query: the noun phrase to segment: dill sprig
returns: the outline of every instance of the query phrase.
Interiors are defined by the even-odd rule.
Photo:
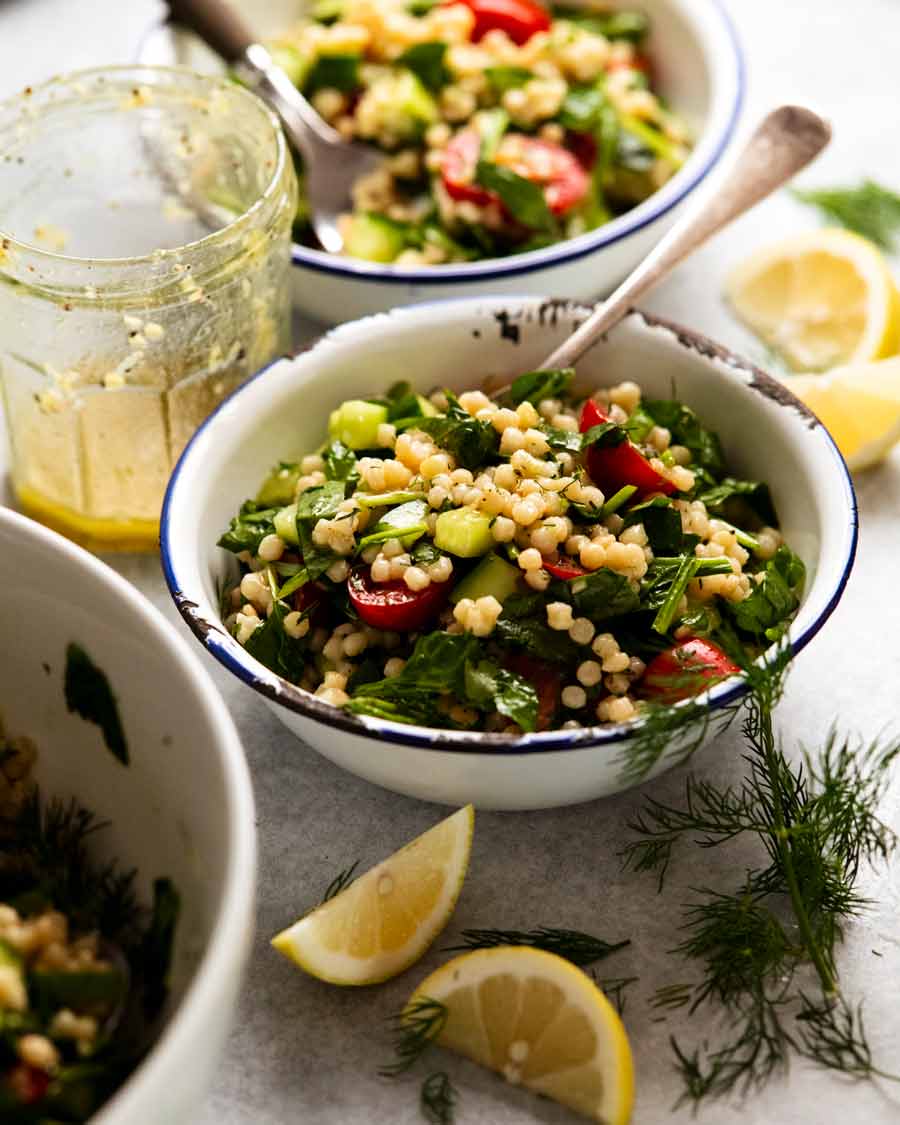
[[[630,944],[630,939],[612,943],[579,931],[546,927],[540,927],[530,931],[487,929],[467,929],[462,931],[463,944],[449,947],[447,951],[454,951],[502,946],[528,946],[556,954],[581,967],[589,965]]]
[[[321,900],[320,905],[324,904],[339,894],[354,881],[355,873],[360,861],[358,860],[351,865],[338,873],[328,885]]]
[[[386,1077],[396,1077],[409,1069],[432,1044],[442,1031],[448,1016],[448,1008],[439,1001],[426,997],[419,997],[390,1019],[391,1028],[394,1039],[395,1060],[379,1069],[379,1075]]]
[[[889,768],[900,752],[900,741],[862,746],[831,731],[818,757],[804,750],[797,765],[788,760],[773,730],[772,713],[783,691],[785,660],[781,656],[747,669],[751,689],[742,724],[748,773],[741,785],[725,787],[688,777],[682,805],[670,805],[650,799],[630,826],[638,837],[624,848],[625,862],[639,870],[656,871],[661,885],[674,850],[686,837],[705,848],[719,847],[741,836],[753,836],[761,843],[767,863],[747,872],[740,888],[724,891],[702,887],[684,912],[684,937],[674,951],[702,967],[699,981],[659,991],[653,1001],[657,1008],[687,1008],[691,1014],[716,1004],[726,1020],[725,1043],[688,1050],[673,1036],[671,1043],[684,1085],[683,1099],[694,1102],[757,1088],[786,1067],[793,1053],[857,1078],[883,1074],[873,1065],[859,1008],[854,1008],[841,996],[835,957],[846,920],[858,914],[867,903],[855,886],[862,864],[888,859],[896,845],[894,834],[876,815]],[[802,984],[812,973],[817,993],[811,997]]]
[[[626,991],[630,986],[638,981],[639,977],[635,976],[602,978],[592,973],[592,978],[597,985],[612,1002],[621,1016],[624,1012],[626,1004]]]
[[[827,219],[868,238],[883,249],[890,251],[896,248],[897,237],[900,232],[900,195],[869,179],[855,187],[800,191],[796,189],[793,194],[799,201],[816,207]]]
[[[457,1099],[457,1093],[447,1073],[443,1072],[434,1072],[425,1079],[422,1085],[420,1096],[420,1104],[424,1118],[435,1125],[452,1125]]]

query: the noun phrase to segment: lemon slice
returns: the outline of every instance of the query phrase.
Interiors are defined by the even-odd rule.
[[[633,1061],[627,1036],[616,1010],[584,972],[557,955],[529,947],[506,946],[479,950],[458,956],[430,975],[413,994],[409,1003],[426,998],[441,1002],[449,1011],[438,1042],[503,1075],[511,1083],[520,1084],[607,1125],[624,1125],[630,1118],[634,1095]]]
[[[883,459],[900,438],[900,357],[894,357],[874,363],[838,368],[824,375],[797,375],[784,378],[784,382],[820,419],[831,434],[851,469],[856,470],[868,467]]]
[[[733,271],[726,282],[726,296],[739,317],[797,372],[823,371],[840,364],[867,362],[895,354],[900,346],[900,298],[892,276],[878,248],[869,241],[842,229],[824,229],[796,235],[757,252]]]
[[[339,985],[368,985],[394,977],[419,959],[445,926],[455,906],[467,869],[474,826],[474,811],[471,804],[453,814],[354,881],[333,898],[319,906],[273,939],[272,945],[310,975]]]

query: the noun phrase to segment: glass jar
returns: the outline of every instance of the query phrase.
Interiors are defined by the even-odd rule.
[[[154,550],[161,503],[170,470],[196,427],[234,387],[290,346],[290,245],[297,190],[292,161],[277,121],[262,102],[234,82],[174,69],[126,66],[71,74],[26,91],[0,106],[0,371],[12,456],[12,479],[24,511],[94,550]]]

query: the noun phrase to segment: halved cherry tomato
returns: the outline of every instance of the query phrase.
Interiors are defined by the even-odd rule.
[[[546,203],[552,213],[559,215],[566,213],[581,202],[587,194],[590,184],[589,174],[576,157],[563,146],[512,132],[504,137],[503,164],[522,177],[543,187]],[[480,206],[499,201],[499,197],[474,182],[481,141],[476,129],[466,129],[454,136],[443,151],[441,169],[444,188],[452,199],[472,201]]]
[[[353,607],[364,622],[375,628],[400,632],[416,631],[435,618],[443,606],[452,587],[452,582],[433,583],[419,591],[411,591],[402,579],[379,584],[372,580],[369,566],[354,568],[348,579],[348,594]]]
[[[538,711],[536,725],[538,731],[549,729],[559,707],[561,688],[561,676],[556,668],[523,652],[517,652],[506,655],[504,662],[509,669],[529,682],[536,690],[538,697]]]
[[[471,38],[476,42],[481,40],[490,30],[503,30],[511,40],[518,45],[525,44],[536,32],[549,30],[551,26],[551,16],[547,10],[532,0],[445,0],[446,3],[463,2],[475,15],[475,22]]]
[[[652,493],[671,494],[675,489],[674,484],[653,469],[648,461],[628,439],[619,445],[603,448],[592,446],[587,450],[587,466],[589,475],[596,485],[609,497],[626,485],[637,487],[636,500]],[[581,433],[610,420],[594,401],[589,399],[584,404],[580,421]]]
[[[18,1063],[8,1072],[6,1083],[16,1101],[23,1105],[34,1105],[38,1103],[45,1097],[50,1081],[48,1074],[44,1071],[23,1063]]]
[[[639,684],[640,695],[664,702],[672,702],[698,694],[716,682],[742,671],[717,644],[702,638],[689,638],[660,653],[650,661]]]
[[[567,581],[580,577],[589,572],[573,559],[560,559],[557,563],[552,563],[544,560],[542,564],[543,568],[556,578]]]

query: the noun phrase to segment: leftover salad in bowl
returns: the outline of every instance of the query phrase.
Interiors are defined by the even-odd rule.
[[[577,386],[573,370],[542,370],[520,375],[504,388],[420,395],[401,382],[376,397],[346,401],[332,412],[322,445],[298,462],[280,463],[231,521],[218,543],[239,559],[241,576],[222,591],[225,625],[259,662],[325,701],[352,713],[431,727],[508,734],[619,723],[638,718],[648,704],[673,703],[737,673],[785,632],[799,604],[805,565],[782,539],[767,483],[732,476],[719,438],[680,400],[647,398],[633,380],[593,392]]]
[[[653,62],[646,49],[649,21],[641,11],[586,7],[546,7],[534,0],[321,0],[305,18],[268,45],[272,55],[320,114],[346,139],[368,142],[385,151],[385,161],[355,184],[352,210],[340,217],[346,255],[375,262],[414,266],[472,261],[535,250],[595,229],[647,199],[677,172],[691,151],[691,130],[656,90]],[[299,242],[316,245],[303,200],[294,229]]]

